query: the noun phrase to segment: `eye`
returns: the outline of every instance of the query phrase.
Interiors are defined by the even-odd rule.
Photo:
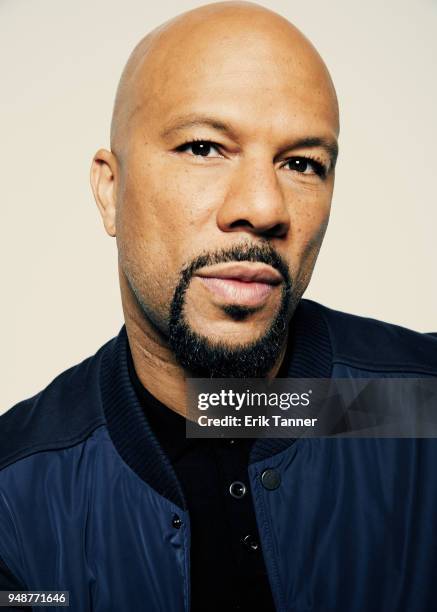
[[[321,163],[313,159],[305,157],[293,157],[286,161],[285,165],[288,169],[307,175],[315,174],[323,178],[326,176],[326,170],[325,166]]]
[[[177,148],[177,151],[184,152],[188,152],[195,156],[208,157],[220,157],[218,149],[218,145],[210,141],[204,140],[196,140],[185,143]],[[215,151],[215,155],[210,153],[214,153]]]

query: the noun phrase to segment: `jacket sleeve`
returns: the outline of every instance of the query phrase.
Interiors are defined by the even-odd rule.
[[[26,590],[26,587],[14,576],[0,556],[0,591],[19,591]],[[4,609],[19,610],[23,612],[30,612],[32,608],[28,607],[19,607],[12,606]]]

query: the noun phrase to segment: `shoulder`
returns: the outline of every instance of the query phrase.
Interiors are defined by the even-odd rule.
[[[341,363],[378,372],[407,372],[413,374],[437,375],[437,333],[422,333],[400,326],[371,318],[350,314],[332,309],[310,300],[302,300],[302,306],[314,316],[322,317],[326,325],[331,346],[333,363]]]
[[[101,365],[106,352],[115,339],[112,339],[98,350],[95,354],[61,373],[41,391],[32,397],[19,402],[0,416],[0,471],[15,462],[41,451],[65,448],[72,446],[83,440],[97,427],[105,421],[100,395],[99,379],[101,372]]]

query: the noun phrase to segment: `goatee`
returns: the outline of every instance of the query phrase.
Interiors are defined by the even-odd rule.
[[[267,243],[265,246],[250,245],[236,246],[230,249],[199,256],[181,271],[181,277],[172,297],[169,319],[169,344],[179,364],[195,377],[212,378],[264,378],[274,366],[280,354],[285,338],[289,313],[294,309],[291,278],[286,263]],[[279,309],[265,333],[252,343],[237,345],[231,347],[221,342],[212,342],[206,337],[195,332],[186,321],[184,311],[185,295],[194,273],[202,267],[231,261],[241,261],[260,262],[272,266],[282,274],[283,279]],[[222,308],[234,321],[242,321],[258,309],[256,308],[231,304]]]

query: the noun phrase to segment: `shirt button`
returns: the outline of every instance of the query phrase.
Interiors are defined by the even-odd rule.
[[[176,514],[174,514],[172,520],[172,526],[177,529],[179,529],[182,525],[182,521],[178,515]]]
[[[281,480],[280,474],[277,470],[273,469],[265,469],[261,475],[261,481],[263,486],[268,490],[272,490],[276,489],[280,486]]]
[[[257,552],[259,548],[259,543],[256,538],[255,538],[251,535],[249,534],[242,538],[242,543],[246,549],[250,552]]]
[[[246,493],[247,489],[244,483],[240,481],[234,481],[229,487],[229,491],[230,495],[237,499],[243,498]]]

